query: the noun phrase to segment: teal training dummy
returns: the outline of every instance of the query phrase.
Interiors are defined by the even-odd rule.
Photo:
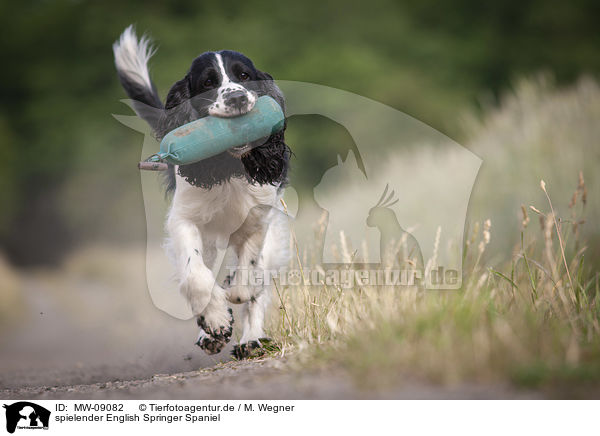
[[[190,164],[216,155],[230,148],[246,144],[267,137],[281,130],[284,125],[284,114],[278,103],[269,96],[261,96],[257,101],[253,109],[246,114],[232,118],[224,118],[208,116],[184,125],[168,133],[160,143],[160,152],[147,159],[145,169],[159,169],[158,165],[152,168],[153,163],[160,162],[166,162],[176,165]]]

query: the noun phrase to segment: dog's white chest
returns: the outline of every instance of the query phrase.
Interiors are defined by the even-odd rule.
[[[192,186],[179,177],[178,177],[176,190],[172,206],[172,211],[183,215],[188,219],[194,222],[206,232],[210,232],[216,237],[223,236],[227,237],[241,226],[248,216],[253,207],[264,205],[276,207],[277,193],[277,187],[268,185],[259,186],[248,183],[245,179],[233,178],[228,182],[205,189]]]

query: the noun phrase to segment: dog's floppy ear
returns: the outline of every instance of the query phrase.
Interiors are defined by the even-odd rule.
[[[260,80],[273,80],[273,78],[269,73],[258,70],[257,69],[257,74]]]
[[[241,160],[245,168],[247,174],[253,182],[257,182],[261,185],[268,184],[275,185],[286,182],[291,151],[284,141],[284,134],[283,130],[270,136],[264,144],[255,147],[248,153],[242,156]]]
[[[272,76],[268,73],[257,70],[257,76],[260,83],[260,87],[263,93],[271,97],[276,100],[281,107],[285,114],[285,100],[283,94],[279,88],[276,84]]]
[[[156,130],[157,137],[160,141],[168,132],[195,119],[195,111],[190,101],[191,94],[189,72],[185,77],[174,84],[171,88],[165,100],[165,109],[158,128]]]
[[[165,109],[169,110],[174,108],[189,100],[191,96],[189,73],[184,78],[178,81],[171,87],[166,98],[165,105]]]

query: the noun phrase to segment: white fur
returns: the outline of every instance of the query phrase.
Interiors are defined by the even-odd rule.
[[[175,192],[167,220],[168,248],[174,257],[180,284],[180,290],[189,302],[195,316],[203,316],[206,325],[214,329],[228,324],[227,301],[246,304],[243,311],[241,344],[264,337],[263,327],[265,311],[270,299],[270,283],[256,286],[236,285],[226,289],[217,283],[211,269],[215,260],[216,248],[224,248],[231,243],[238,257],[238,267],[247,270],[277,270],[287,263],[289,256],[287,252],[288,243],[287,222],[279,207],[280,196],[277,187],[268,185],[262,186],[249,184],[245,179],[233,178],[229,182],[206,189],[193,186],[177,175]],[[255,206],[266,206],[273,208],[266,214],[255,214]],[[235,231],[238,237],[229,239]],[[200,338],[207,333],[201,330]]]
[[[119,40],[113,44],[113,51],[115,60],[115,64],[118,70],[126,74],[129,79],[141,86],[152,89],[152,82],[151,82],[147,65],[155,50],[151,45],[150,41],[146,36],[142,36],[138,41],[133,25],[129,25],[121,35]]]
[[[267,218],[269,224],[263,241],[259,258],[254,268],[259,271],[277,271],[288,264],[290,256],[289,249],[290,233],[289,235],[288,217],[278,208],[273,207]],[[266,282],[261,286],[253,287],[253,295],[246,301],[244,309],[244,317],[242,321],[242,336],[239,343],[246,343],[252,341],[258,341],[266,336],[263,329],[265,316],[272,294],[272,283]],[[228,290],[230,295],[230,302],[233,297],[233,290]],[[267,281],[269,276],[264,277]]]
[[[271,293],[266,291],[261,293],[253,300],[248,301],[245,305],[244,310],[244,317],[242,320],[242,336],[239,343],[247,343],[253,341],[258,341],[266,336],[263,329],[264,323],[265,313],[270,301]]]

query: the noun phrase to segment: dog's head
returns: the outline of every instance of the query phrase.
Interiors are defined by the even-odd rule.
[[[193,61],[189,71],[184,78],[176,83],[169,92],[166,102],[166,109],[174,109],[189,99],[193,109],[199,117],[209,115],[221,117],[233,117],[245,114],[254,107],[257,97],[264,95],[269,95],[275,99],[283,106],[284,102],[281,92],[274,83],[270,75],[256,69],[252,61],[240,53],[225,50],[218,52],[208,52],[199,56]]]
[[[242,115],[252,110],[258,97],[268,95],[275,99],[285,112],[283,95],[270,75],[257,69],[251,60],[239,53],[233,51],[206,52],[195,59],[185,77],[174,84],[168,94],[165,103],[165,112],[158,131],[159,139],[175,128],[208,115],[228,118]],[[245,177],[252,182],[276,184],[286,180],[289,150],[283,141],[283,131],[273,135],[266,141],[264,139],[250,144],[243,144],[211,158],[193,164],[180,166],[178,172],[191,184],[206,188],[234,177]]]

